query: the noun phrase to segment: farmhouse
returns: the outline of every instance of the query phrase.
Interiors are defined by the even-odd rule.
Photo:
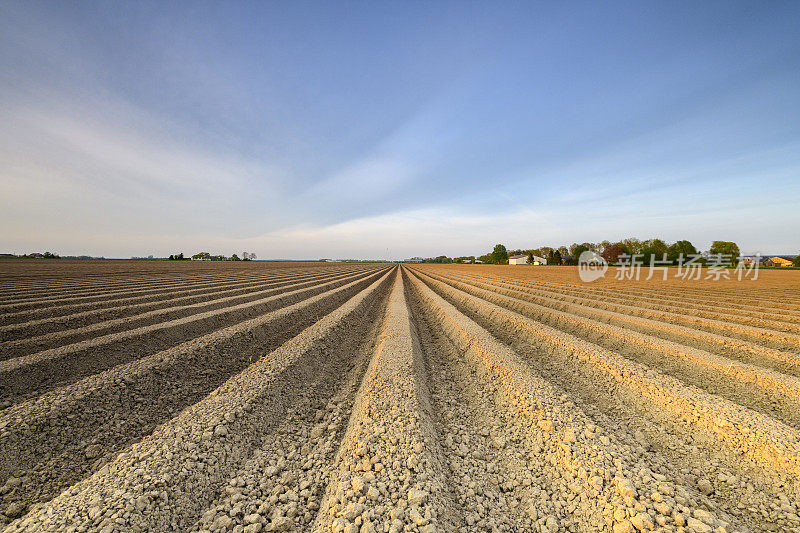
[[[520,255],[509,256],[509,265],[523,265],[528,264],[528,255],[520,254]],[[538,256],[533,256],[533,260],[532,265],[547,265],[547,259]]]
[[[768,259],[764,262],[764,266],[771,267],[783,267],[792,266],[792,261],[785,257],[776,256]]]

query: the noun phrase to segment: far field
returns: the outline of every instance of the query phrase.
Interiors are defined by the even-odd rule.
[[[757,281],[696,281],[670,280],[615,281],[613,269],[595,283],[581,283],[576,267],[229,262],[0,260],[0,530],[13,531],[542,531],[800,532],[800,271],[761,271]]]

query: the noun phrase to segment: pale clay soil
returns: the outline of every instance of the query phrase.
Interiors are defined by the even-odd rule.
[[[763,271],[758,281],[613,280],[613,268],[603,281],[582,284],[575,268],[436,265],[7,260],[0,267],[0,531],[389,532],[556,531],[800,532],[800,272]]]

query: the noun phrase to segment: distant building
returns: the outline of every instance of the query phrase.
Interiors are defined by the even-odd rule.
[[[771,267],[783,267],[792,266],[792,259],[787,256],[776,256],[768,258],[764,263],[764,266]]]
[[[518,254],[520,255],[509,256],[509,265],[524,265],[529,264],[536,265],[547,265],[547,259],[537,256],[533,256],[533,263],[528,263],[528,255],[524,254]]]

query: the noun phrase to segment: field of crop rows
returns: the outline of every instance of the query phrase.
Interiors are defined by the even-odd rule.
[[[800,272],[762,271],[759,281],[579,281],[576,268],[324,263],[0,260],[0,531],[395,531],[650,531],[723,532],[800,531]]]

